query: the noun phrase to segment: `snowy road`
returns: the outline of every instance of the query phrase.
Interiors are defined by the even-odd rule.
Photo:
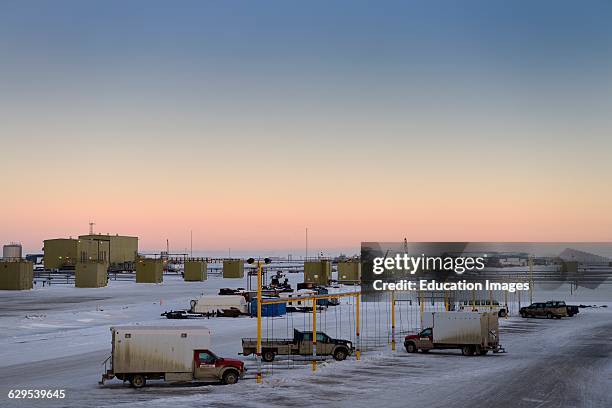
[[[612,381],[612,312],[604,308],[583,309],[577,317],[558,320],[510,318],[502,321],[501,340],[509,353],[479,357],[464,357],[455,351],[407,354],[401,346],[393,354],[386,345],[368,350],[360,362],[352,358],[343,362],[323,363],[313,375],[306,364],[293,364],[281,361],[266,369],[265,384],[257,385],[254,380],[254,364],[251,358],[245,359],[250,370],[246,379],[235,386],[206,385],[174,386],[155,381],[143,390],[134,390],[114,380],[104,387],[97,386],[102,370],[100,364],[109,354],[109,324],[159,322],[159,310],[181,306],[204,286],[211,293],[228,284],[219,278],[195,287],[172,281],[144,290],[129,284],[116,286],[110,291],[76,291],[72,288],[21,295],[3,294],[0,340],[0,407],[133,407],[200,407],[281,407],[311,404],[339,407],[399,407],[416,406],[439,407],[489,406],[504,407],[612,407],[612,394],[607,390]],[[254,333],[254,319],[208,319],[205,324],[216,332],[212,347],[220,353],[233,358],[239,350],[239,338]],[[65,389],[67,397],[63,400],[8,400],[9,389],[44,389]],[[280,336],[290,329],[288,319],[279,319],[274,330]],[[329,316],[328,329],[334,336],[333,311]],[[302,317],[297,317],[291,324],[302,323]],[[345,322],[341,334],[345,336],[348,327]],[[163,292],[163,305],[158,301]],[[163,320],[166,325],[176,322]]]

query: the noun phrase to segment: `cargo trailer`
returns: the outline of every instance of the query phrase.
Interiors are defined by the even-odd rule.
[[[112,335],[112,354],[105,362],[105,372],[100,383],[103,385],[105,381],[114,378],[125,381],[129,381],[132,386],[138,388],[143,387],[149,379],[159,379],[171,382],[201,382],[220,381],[225,384],[233,384],[243,377],[246,370],[243,361],[219,357],[211,351],[211,331],[204,327],[182,326],[119,326],[110,328]],[[110,369],[106,366],[110,360]]]
[[[419,351],[426,352],[435,349],[460,349],[464,355],[484,355],[491,351],[496,353],[505,351],[499,341],[499,324],[497,312],[430,312],[423,315],[423,329],[418,334],[406,336],[404,344],[407,352],[411,353]]]

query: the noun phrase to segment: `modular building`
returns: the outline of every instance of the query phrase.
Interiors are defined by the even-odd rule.
[[[75,270],[75,287],[82,288],[98,288],[107,286],[108,282],[108,267],[106,263],[99,261],[91,261],[77,262]]]
[[[110,264],[111,268],[126,270],[133,270],[133,266],[138,256],[138,237],[114,235],[91,234],[79,236],[79,239],[89,239],[99,241],[107,242],[109,246],[108,260]]]
[[[223,261],[223,278],[244,278],[244,261],[241,259],[229,259]]]
[[[337,263],[337,268],[338,274],[337,281],[340,283],[359,284],[361,280],[361,263],[358,261],[342,261]]]
[[[328,285],[331,278],[331,261],[327,260],[319,260],[315,261],[304,261],[304,283],[311,283],[324,286]]]
[[[136,283],[161,283],[163,280],[163,263],[161,259],[141,258],[136,263]]]
[[[48,270],[71,269],[75,267],[78,257],[78,240],[70,238],[60,238],[56,239],[44,240],[44,245],[43,249],[44,253],[44,267]]]
[[[203,281],[207,279],[207,262],[201,261],[190,260],[184,262],[184,281]]]
[[[32,262],[20,260],[15,261],[0,261],[0,290],[25,290],[32,289],[33,285],[33,266]]]

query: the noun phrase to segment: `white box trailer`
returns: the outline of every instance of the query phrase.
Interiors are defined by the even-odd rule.
[[[237,309],[241,313],[248,314],[248,305],[244,296],[240,295],[212,295],[210,296],[201,296],[200,298],[192,300],[190,303],[192,313],[213,313],[219,311],[230,309]]]
[[[504,351],[499,342],[499,324],[497,312],[431,312],[423,314],[423,330],[416,335],[410,335],[405,337],[405,347],[408,352],[427,351],[434,349],[461,349],[464,355],[485,354],[489,351],[500,352]]]
[[[105,371],[101,382],[116,377],[121,380],[130,382],[134,387],[141,387],[145,385],[147,379],[163,379],[167,381],[188,381],[199,380],[203,381],[220,380],[226,383],[236,382],[244,373],[244,363],[238,360],[217,357],[211,350],[211,333],[208,328],[193,326],[118,326],[111,327],[112,339],[112,353],[109,358],[111,365],[110,369]]]

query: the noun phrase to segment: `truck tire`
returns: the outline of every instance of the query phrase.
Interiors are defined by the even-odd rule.
[[[267,350],[262,353],[262,360],[265,362],[270,362],[274,361],[275,357],[275,353],[271,350]]]
[[[501,309],[498,313],[498,317],[503,318],[505,318],[507,314],[506,310],[505,309]]]
[[[480,355],[483,356],[488,354],[489,350],[485,349],[481,349],[480,351]]]
[[[549,319],[552,319],[553,317],[552,313],[548,312],[546,316],[548,320]]]
[[[141,388],[145,386],[146,384],[146,379],[144,375],[137,374],[132,376],[131,376],[129,380],[131,386],[135,388]]]
[[[344,348],[340,347],[335,350],[333,354],[333,358],[337,361],[341,361],[345,360],[348,354],[347,350]]]
[[[222,383],[226,385],[229,385],[237,383],[239,378],[239,374],[235,371],[237,370],[230,369],[225,372],[222,377]]]
[[[521,312],[520,314],[522,318],[527,318],[528,316],[525,312]]]
[[[461,350],[463,355],[466,356],[473,356],[474,354],[474,347],[470,345],[464,345]]]
[[[410,353],[416,353],[418,350],[414,342],[408,342],[405,346],[407,352]]]

